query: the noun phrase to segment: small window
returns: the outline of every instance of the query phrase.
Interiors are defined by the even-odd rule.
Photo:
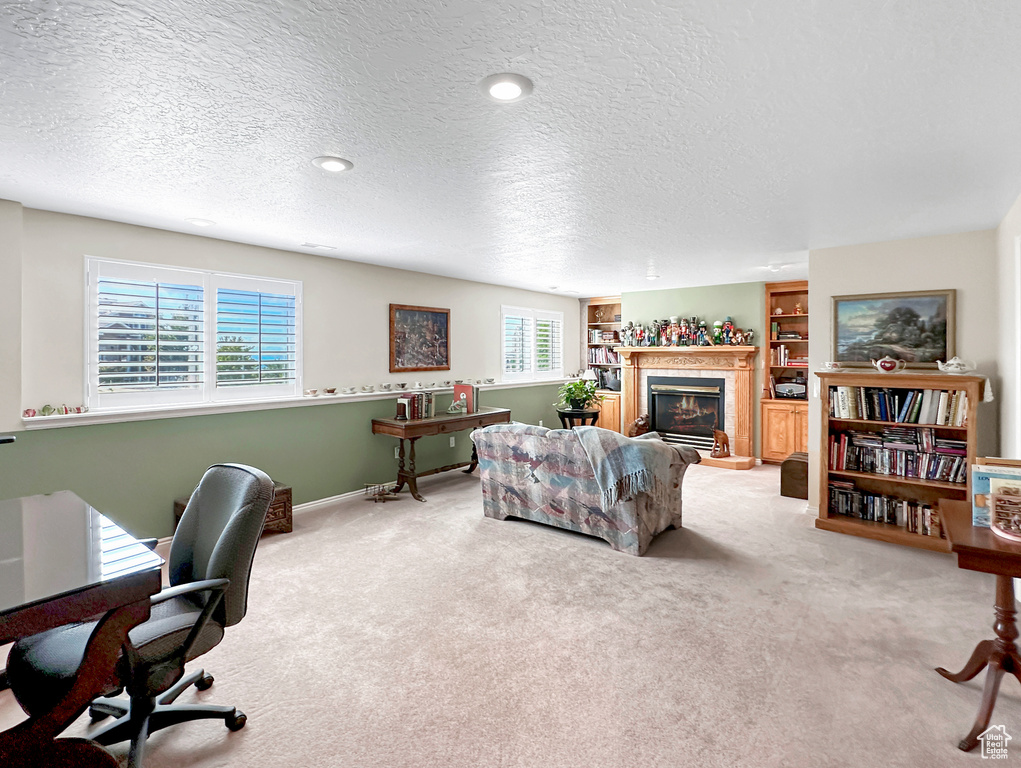
[[[300,393],[300,345],[301,283],[295,282],[90,258],[86,259],[88,292],[87,317],[86,401],[90,408],[101,409],[210,402],[223,400],[295,397]]]
[[[502,310],[502,363],[503,381],[558,378],[563,376],[563,313],[504,306]]]

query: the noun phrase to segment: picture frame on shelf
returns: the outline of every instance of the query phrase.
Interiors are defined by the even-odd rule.
[[[955,335],[956,289],[832,296],[832,338],[831,359],[846,367],[868,367],[872,360],[888,356],[905,362],[908,368],[935,369],[937,360],[947,360],[955,355]]]
[[[450,370],[449,327],[450,309],[394,304],[389,304],[389,372]]]

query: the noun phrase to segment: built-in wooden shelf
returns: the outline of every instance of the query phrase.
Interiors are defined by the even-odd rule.
[[[815,521],[817,528],[923,549],[940,552],[950,553],[950,543],[945,539],[908,532],[899,526],[883,522],[862,520],[843,516],[828,518],[820,518]]]
[[[829,475],[843,477],[851,479],[863,479],[871,481],[876,480],[903,485],[911,485],[934,488],[938,488],[963,493],[967,493],[967,484],[899,476],[848,470],[835,470],[829,469]]]
[[[967,433],[968,427],[959,427],[943,425],[872,420],[864,419],[836,418],[831,418],[830,421],[834,423],[853,425],[869,425],[920,428],[926,427],[941,430],[947,430]]]

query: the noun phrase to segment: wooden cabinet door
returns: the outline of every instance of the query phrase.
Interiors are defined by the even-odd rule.
[[[783,461],[794,450],[795,438],[795,428],[793,411],[791,404],[779,403],[763,403],[761,424],[762,436],[762,459],[766,461]]]
[[[808,408],[807,404],[795,406],[794,417],[794,431],[796,439],[795,451],[800,452],[808,452]]]
[[[602,402],[599,416],[595,426],[621,433],[620,404],[620,395],[606,395]]]

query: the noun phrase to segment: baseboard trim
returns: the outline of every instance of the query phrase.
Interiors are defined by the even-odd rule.
[[[333,496],[299,504],[293,505],[292,510],[292,514],[304,513],[326,507],[345,500],[357,497],[364,496],[364,489],[360,489]]]

